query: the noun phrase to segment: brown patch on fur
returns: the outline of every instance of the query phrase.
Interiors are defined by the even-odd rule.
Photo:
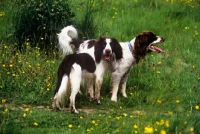
[[[145,31],[143,32],[137,36],[135,41],[134,48],[132,51],[132,53],[135,57],[136,59],[136,63],[138,63],[140,59],[146,58],[145,57],[148,52],[152,52],[151,51],[147,51],[147,47],[154,41],[158,38],[156,36],[153,32],[149,31]]]
[[[97,42],[97,40],[91,39],[93,40],[89,40],[88,43],[88,49],[89,49],[94,46]]]

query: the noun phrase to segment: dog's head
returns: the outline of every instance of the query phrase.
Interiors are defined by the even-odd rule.
[[[161,49],[156,46],[156,44],[157,44],[161,43],[165,41],[165,38],[160,36],[156,36],[152,31],[144,31],[135,38],[134,48],[132,52],[133,53],[137,60],[141,60],[140,59],[145,57],[145,56],[148,52],[152,52],[153,51],[158,53],[163,52],[165,51]]]
[[[122,49],[118,41],[114,38],[104,37],[100,37],[96,44],[95,45],[95,59],[98,64],[102,58],[103,55],[104,60],[108,61],[112,60],[113,53],[115,56],[116,60],[118,60],[122,58]]]

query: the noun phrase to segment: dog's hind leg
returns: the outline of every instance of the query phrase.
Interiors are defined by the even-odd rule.
[[[60,111],[61,110],[64,108],[65,100],[67,95],[67,91],[68,77],[67,75],[64,75],[62,79],[62,81],[58,91],[58,94],[57,92],[54,98],[56,100],[54,100],[56,105],[56,109],[57,107]]]
[[[71,68],[70,77],[71,88],[70,103],[70,108],[72,113],[76,113],[77,114],[78,112],[75,107],[75,100],[76,96],[80,89],[81,80],[82,76],[82,72],[81,68],[78,64],[74,64],[72,70]]]

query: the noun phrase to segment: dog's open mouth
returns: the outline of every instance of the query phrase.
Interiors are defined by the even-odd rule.
[[[111,59],[111,55],[104,55],[105,60],[109,61]]]
[[[158,53],[162,52],[166,52],[165,51],[158,47],[153,44],[152,44],[149,46],[150,50],[151,50]]]
[[[158,39],[149,45],[149,49],[152,51],[159,53],[162,52],[166,52],[160,48],[155,45],[161,43],[162,43],[166,40],[164,39],[166,38],[160,37]]]

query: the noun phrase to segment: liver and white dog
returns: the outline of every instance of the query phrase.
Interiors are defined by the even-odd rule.
[[[113,72],[112,73],[112,91],[111,89],[112,95],[111,100],[115,102],[117,101],[117,95],[120,83],[121,85],[121,92],[124,97],[127,97],[126,90],[126,85],[129,73],[130,73],[131,68],[135,65],[139,63],[140,59],[142,59],[148,54],[146,53],[153,52],[151,51],[158,53],[163,52],[165,51],[161,49],[154,45],[161,43],[165,41],[165,38],[161,37],[162,36],[157,36],[151,31],[145,31],[141,33],[129,42],[120,42],[123,52],[123,59],[118,62],[118,65],[115,71]]]

